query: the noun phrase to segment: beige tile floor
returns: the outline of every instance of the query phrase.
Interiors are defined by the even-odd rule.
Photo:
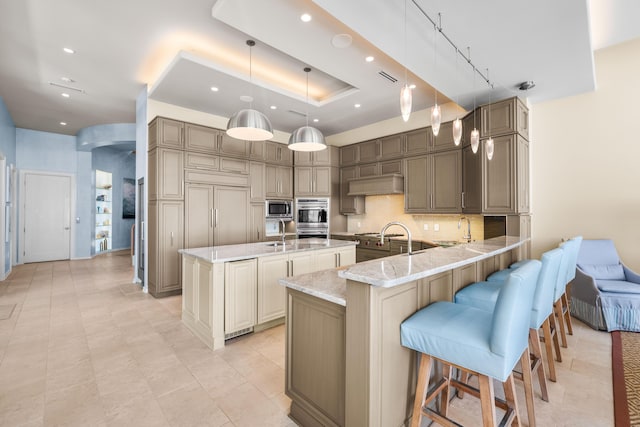
[[[280,327],[234,340],[221,351],[212,352],[192,335],[180,322],[181,300],[179,296],[156,300],[131,283],[132,273],[128,253],[99,256],[92,260],[30,264],[15,267],[10,277],[0,285],[0,311],[6,314],[15,303],[11,317],[0,321],[0,426],[294,426],[287,416],[289,401],[284,394],[284,327]],[[558,382],[550,385],[551,404],[536,400],[538,426],[613,426],[610,348],[610,335],[590,329],[576,321],[574,336],[569,338],[569,348],[563,351],[564,362],[558,365]],[[452,413],[471,425],[478,425],[476,399],[454,400]]]

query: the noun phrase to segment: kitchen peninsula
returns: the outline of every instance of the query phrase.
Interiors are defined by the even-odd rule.
[[[415,388],[416,366],[415,353],[400,345],[400,324],[413,313],[430,303],[443,300],[452,302],[455,292],[468,284],[485,279],[487,275],[522,258],[522,249],[528,238],[503,236],[447,248],[439,247],[417,252],[412,255],[403,254],[356,264],[344,269],[336,269],[280,279],[280,283],[287,287],[285,391],[291,400],[290,416],[301,426],[395,426],[406,425],[411,414]]]
[[[285,290],[278,282],[280,278],[349,265],[355,263],[355,242],[325,239],[300,239],[283,242],[266,242],[185,249],[179,251],[182,255],[182,322],[211,349],[223,348],[225,340],[248,332],[261,330],[284,322],[286,297]]]

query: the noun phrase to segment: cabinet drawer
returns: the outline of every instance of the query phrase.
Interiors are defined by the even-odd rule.
[[[222,172],[236,173],[241,174],[248,175],[250,167],[249,162],[250,161],[230,158],[222,157],[221,156],[219,164],[219,170]]]
[[[389,161],[381,162],[379,168],[381,175],[394,174],[399,174],[403,175],[403,163],[402,159],[393,160]]]
[[[219,170],[219,157],[217,156],[187,152],[185,154],[185,169],[194,169],[215,170],[215,171]]]

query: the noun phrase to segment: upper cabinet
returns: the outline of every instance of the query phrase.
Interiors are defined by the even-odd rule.
[[[184,124],[185,131],[185,148],[190,151],[199,152],[203,152],[208,154],[216,152],[218,148],[218,140],[220,133],[218,130],[198,125],[187,123]]]
[[[433,136],[430,126],[426,128],[419,129],[407,133],[405,139],[405,145],[404,152],[408,156],[418,155],[426,153],[428,149],[431,145]]]
[[[432,141],[429,147],[429,151],[434,152],[448,150],[456,148],[453,137],[453,122],[447,122],[441,124],[438,134],[438,136],[432,136],[431,141]]]
[[[149,142],[148,150],[158,147],[162,147],[178,149],[183,149],[184,145],[184,123],[182,122],[159,117],[157,117],[149,124],[148,133]]]
[[[519,98],[515,97],[483,106],[480,108],[481,120],[481,137],[485,138],[498,136],[513,133],[517,133],[529,141],[528,109],[525,104]]]
[[[292,155],[292,151],[288,149],[287,145],[279,143],[268,141],[264,141],[264,162],[270,163],[291,166],[293,157]]]
[[[339,149],[334,146],[327,146],[327,148],[323,150],[311,152],[296,151],[294,155],[294,162],[295,166],[338,166]]]
[[[354,144],[350,145],[344,146],[340,148],[340,166],[349,166],[358,163],[359,159],[359,144]]]
[[[218,147],[218,151],[220,155],[237,157],[248,158],[249,156],[251,145],[249,141],[240,140],[233,138],[229,136],[224,132],[220,132],[219,137]]]

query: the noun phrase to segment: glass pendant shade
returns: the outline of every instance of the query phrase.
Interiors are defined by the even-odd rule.
[[[452,128],[453,132],[454,144],[459,147],[461,141],[462,135],[462,121],[458,118],[457,118],[453,121],[453,125]]]
[[[268,118],[260,112],[252,109],[243,109],[234,114],[228,121],[226,133],[230,136],[237,139],[249,141],[263,141],[273,138],[273,132],[272,126]]]
[[[441,110],[439,105],[435,104],[432,108],[431,115],[431,121],[432,131],[434,136],[437,136],[439,132],[441,121]]]
[[[490,138],[485,142],[485,146],[487,158],[488,160],[492,160],[494,152],[494,140],[491,138]]]
[[[471,146],[472,150],[474,154],[477,153],[479,145],[480,140],[479,139],[479,132],[475,127],[471,132],[470,138]]]
[[[405,123],[409,120],[412,110],[412,92],[408,84],[405,84],[401,90],[400,101],[400,105],[402,117]]]
[[[319,151],[327,148],[323,134],[316,128],[308,126],[304,126],[295,130],[291,135],[288,142],[288,148],[295,151],[304,151],[308,152],[313,151]]]

